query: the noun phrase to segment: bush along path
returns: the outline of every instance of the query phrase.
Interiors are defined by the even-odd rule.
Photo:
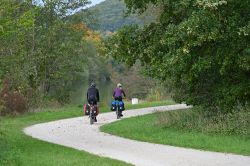
[[[89,121],[88,117],[81,117],[62,120],[34,125],[24,129],[25,133],[35,138],[53,143],[54,143],[81,150],[84,150],[94,154],[124,161],[139,166],[177,166],[181,165],[194,166],[212,166],[216,165],[225,166],[235,165],[240,166],[250,166],[250,157],[237,155],[203,151],[176,147],[165,145],[161,145],[131,140],[110,135],[99,131],[100,126],[115,121],[116,116],[114,112],[99,115],[97,124],[89,125]],[[154,107],[132,110],[124,112],[124,117],[130,117],[152,113],[158,111],[167,111],[188,108],[190,108],[183,104],[179,104],[177,105]]]

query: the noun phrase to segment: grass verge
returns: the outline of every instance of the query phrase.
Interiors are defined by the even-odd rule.
[[[250,127],[249,123],[250,117],[250,112],[240,113],[234,115],[218,116],[208,116],[195,111],[194,109],[182,110],[170,112],[156,113],[148,115],[135,117],[115,122],[102,126],[101,131],[131,139],[148,142],[171,145],[175,146],[214,151],[232,153],[244,155],[250,155]]]
[[[34,166],[72,166],[70,165],[93,166],[97,165],[104,166],[108,166],[129,165],[129,164],[122,162],[106,158],[100,157],[81,151],[41,141],[34,139],[29,136],[25,135],[22,130],[26,127],[34,124],[51,121],[73,117],[82,116],[82,108],[78,107],[73,107],[69,106],[59,109],[47,109],[41,112],[33,113],[28,113],[18,117],[0,117],[0,165],[7,166],[27,166],[25,165]],[[150,106],[164,105],[167,102],[150,102],[133,106],[128,104],[126,108],[140,108]],[[109,107],[101,108],[101,112],[109,112]]]

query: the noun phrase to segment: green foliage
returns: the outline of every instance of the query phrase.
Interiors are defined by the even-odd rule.
[[[250,46],[249,24],[250,20],[250,2],[243,0],[211,0],[203,1],[197,0],[193,1],[189,0],[162,1],[148,0],[137,1],[133,0],[127,0],[125,1],[131,12],[142,12],[146,10],[149,3],[155,3],[163,9],[158,23],[153,23],[142,28],[135,26],[126,27],[120,30],[107,42],[107,47],[110,55],[114,56],[116,59],[124,62],[131,66],[139,59],[143,65],[147,67],[146,73],[151,76],[157,78],[163,82],[168,82],[168,86],[172,89],[174,95],[174,99],[179,102],[185,101],[187,104],[200,105],[215,110],[223,110],[228,111],[238,104],[242,105],[246,105],[250,98],[250,81],[249,77],[250,73],[250,56],[249,52]]]
[[[0,54],[1,62],[0,60],[1,75],[0,75],[2,79],[8,72],[12,75],[17,79],[20,84],[25,85],[27,81],[23,75],[24,73],[28,73],[27,65],[24,64],[25,60],[27,63],[26,55],[28,52],[30,46],[31,36],[29,32],[32,28],[32,22],[34,21],[32,13],[34,11],[28,3],[20,3],[12,1],[12,2],[4,0],[0,2],[1,18],[0,25],[2,25],[2,30],[0,33],[1,46],[0,50]],[[16,84],[12,86],[17,86]]]
[[[154,87],[150,89],[149,90],[145,99],[148,101],[156,101],[167,100],[171,99],[171,93],[168,92],[162,85],[157,82],[156,82]]]
[[[123,87],[124,90],[126,94],[126,98],[130,99],[135,97],[143,100],[145,99],[150,90],[154,88],[156,84],[155,80],[146,76],[143,76],[141,73],[142,68],[140,64],[138,63],[133,66],[134,67],[129,68],[127,67],[123,64],[117,64],[114,62],[112,67],[113,71],[111,79],[114,84],[113,86],[113,90],[116,87],[117,83],[122,83]],[[150,100],[153,101],[158,101],[156,100]]]
[[[68,102],[70,93],[74,86],[74,82],[82,80],[81,76],[86,67],[87,60],[86,56],[94,56],[88,47],[88,43],[85,39],[87,29],[84,28],[81,21],[77,15],[68,15],[73,11],[89,3],[87,0],[64,1],[56,0],[52,1],[48,0],[43,0],[43,6],[36,6],[30,1],[12,1],[4,0],[0,2],[0,26],[0,38],[1,42],[0,49],[0,81],[7,77],[11,77],[11,81],[9,85],[10,91],[17,91],[24,95],[28,100],[30,104],[36,104],[34,99],[42,97],[56,99],[62,103]]]

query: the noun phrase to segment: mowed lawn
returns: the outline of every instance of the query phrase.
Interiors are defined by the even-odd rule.
[[[236,129],[232,127],[234,125],[229,125],[229,127],[222,127],[227,125],[226,123],[222,124],[218,123],[220,126],[207,122],[206,126],[202,126],[205,122],[197,118],[190,120],[192,116],[186,116],[191,113],[194,114],[193,109],[187,110],[179,110],[174,112],[176,113],[171,112],[157,113],[125,119],[102,126],[101,129],[104,132],[123,137],[136,140],[160,144],[172,145],[175,146],[213,151],[222,152],[232,153],[244,155],[250,155],[250,131],[248,120],[249,122],[250,112],[246,113],[247,116],[241,116],[241,118],[245,118],[242,121],[246,120],[244,129],[240,130],[236,134]],[[240,122],[236,120],[231,120],[235,122],[234,126],[238,126],[241,127]],[[174,123],[170,122],[177,117],[179,118]],[[220,134],[220,129],[224,131]],[[194,124],[197,122],[198,124]]]
[[[18,166],[16,165],[24,166],[74,166],[78,165],[80,166],[118,166],[129,165],[129,164],[107,158],[105,158],[90,154],[86,152],[73,149],[53,144],[38,140],[24,134],[23,131],[24,128],[34,124],[68,118],[83,116],[82,107],[73,107],[69,106],[58,109],[48,109],[41,112],[33,113],[29,113],[16,117],[0,117],[0,166]],[[171,104],[174,102],[165,101],[160,102],[153,102],[145,103],[134,106],[127,104],[127,109],[140,108],[144,107],[162,105]],[[101,112],[108,112],[110,111],[108,107],[100,108]]]

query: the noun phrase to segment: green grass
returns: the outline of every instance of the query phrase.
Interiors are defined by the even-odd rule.
[[[178,125],[177,122],[175,124],[171,125],[162,124],[160,117],[158,115],[165,114],[171,118],[171,112],[165,112],[163,113],[156,113],[148,115],[135,117],[115,122],[102,126],[101,130],[108,133],[131,139],[148,142],[171,145],[175,146],[207,150],[212,151],[233,153],[245,155],[250,155],[250,136],[242,134],[243,135],[235,134],[221,134],[212,132],[208,132],[208,130],[201,132],[198,130],[192,130],[197,126],[187,125],[189,126]],[[189,110],[181,111],[177,111],[179,116],[186,115],[182,113],[192,111],[191,109]],[[211,123],[210,126],[214,126]],[[196,119],[192,120],[195,121]]]
[[[66,166],[74,165],[89,166],[95,165],[106,166],[130,165],[129,164],[122,162],[114,160],[93,155],[83,151],[79,151],[74,149],[61,146],[34,139],[26,135],[22,132],[23,128],[34,124],[56,120],[74,117],[81,116],[83,115],[81,107],[73,107],[70,106],[59,109],[46,109],[45,111],[34,113],[28,113],[24,115],[17,117],[0,117],[0,165],[7,166],[14,166],[18,165],[23,166],[29,165],[30,166]],[[167,102],[152,102],[146,104],[146,103],[134,106],[127,105],[127,108],[139,108],[149,106],[163,105]],[[100,109],[102,113],[103,112],[109,112],[109,107],[105,107]]]
[[[77,108],[71,108],[66,108],[55,110],[47,110],[46,112],[32,113],[27,114],[16,118],[10,117],[5,117],[0,119],[2,135],[1,133],[0,138],[0,165],[13,166],[19,165],[26,166],[26,165],[33,166],[49,166],[82,165],[101,165],[105,166],[114,165],[128,165],[122,162],[106,158],[99,157],[85,152],[76,150],[58,145],[53,144],[37,140],[25,135],[22,131],[24,128],[33,124],[60,119],[73,117],[82,115],[81,109]]]

